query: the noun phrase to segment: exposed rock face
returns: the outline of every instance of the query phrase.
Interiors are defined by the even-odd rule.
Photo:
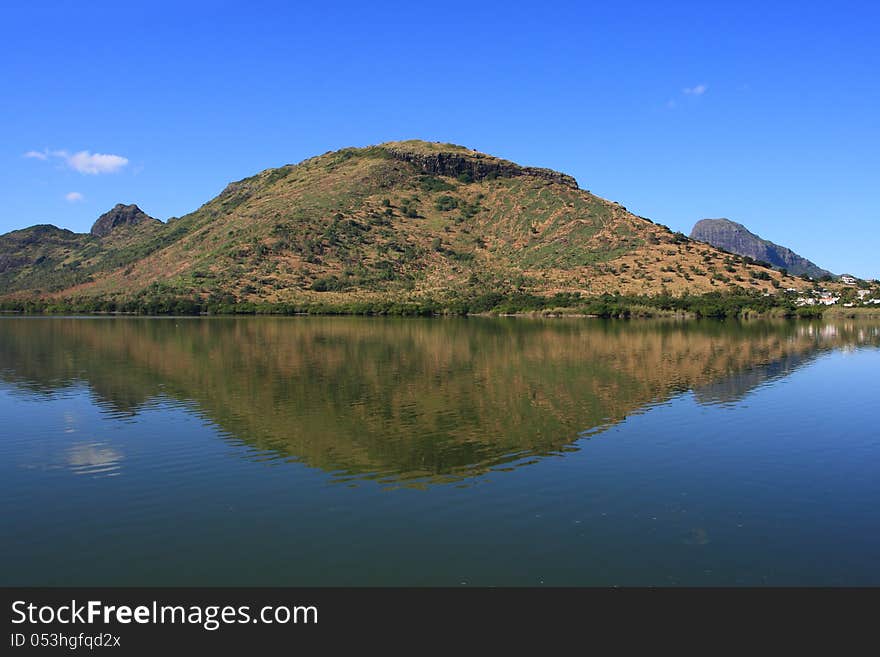
[[[787,248],[763,239],[749,231],[744,225],[722,218],[720,219],[704,219],[697,222],[690,235],[692,239],[705,242],[733,253],[769,263],[775,267],[785,269],[793,275],[807,275],[818,278],[831,273]]]
[[[111,233],[115,228],[125,225],[132,226],[147,222],[158,222],[158,220],[144,213],[138,206],[133,204],[129,205],[117,204],[114,208],[100,216],[93,226],[90,231],[93,236],[103,237]]]
[[[413,163],[426,173],[454,177],[467,174],[477,181],[492,177],[501,177],[532,176],[578,189],[578,184],[573,177],[550,169],[533,167],[523,167],[505,160],[489,157],[478,153],[460,154],[452,152],[418,153],[402,149],[387,147],[386,149],[394,158]]]

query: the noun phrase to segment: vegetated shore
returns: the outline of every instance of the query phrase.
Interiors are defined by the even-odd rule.
[[[130,301],[98,300],[90,298],[74,299],[33,299],[5,300],[0,303],[0,312],[27,315],[173,315],[177,316],[292,315],[413,316],[488,316],[598,318],[665,318],[686,319],[709,318],[785,318],[789,319],[848,318],[880,318],[880,308],[827,306],[797,307],[791,299],[744,293],[714,293],[678,296],[663,295],[643,296],[612,294],[589,297],[565,293],[542,297],[526,293],[504,294],[490,292],[470,297],[452,297],[441,300],[428,299],[363,301],[329,303],[314,301],[283,304],[256,302],[211,303],[187,298],[155,298]]]
[[[823,317],[828,318],[847,318],[851,319],[858,318],[880,318],[880,307],[852,307],[850,308],[838,306],[832,306],[824,309],[823,313]]]

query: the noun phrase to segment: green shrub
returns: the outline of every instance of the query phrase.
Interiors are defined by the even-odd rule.
[[[453,209],[457,208],[459,204],[456,198],[448,195],[444,195],[437,198],[434,205],[437,210],[445,212]]]
[[[336,276],[329,276],[321,277],[314,280],[311,286],[312,290],[320,292],[331,291],[338,291],[342,290],[346,287],[340,279]]]
[[[435,176],[426,175],[419,178],[419,187],[426,192],[431,192],[448,191],[454,189],[455,186]]]

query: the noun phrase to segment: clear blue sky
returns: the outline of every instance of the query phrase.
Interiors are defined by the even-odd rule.
[[[185,214],[217,194],[230,181],[340,147],[411,138],[455,142],[525,164],[549,167],[573,174],[584,188],[621,203],[632,211],[686,233],[699,218],[727,216],[835,271],[880,278],[880,10],[874,2],[807,3],[511,2],[373,3],[353,2],[289,3],[44,2],[6,3],[0,25],[0,232],[42,222],[85,232],[97,216],[117,202],[136,203],[158,219]]]

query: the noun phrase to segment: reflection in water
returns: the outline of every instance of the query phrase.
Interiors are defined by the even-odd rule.
[[[66,462],[70,470],[76,474],[97,477],[106,477],[118,475],[123,457],[120,451],[102,443],[77,443],[68,448]]]
[[[0,317],[0,497],[5,502],[0,581],[4,585],[290,585],[588,585],[877,584],[880,527],[876,409],[880,322],[605,322],[592,320],[280,318],[26,318]]]
[[[172,319],[67,319],[7,318],[0,321],[0,378],[29,395],[50,395],[85,383],[104,412],[119,419],[130,418],[149,406],[172,401],[190,407],[230,438],[259,450],[259,459],[292,459],[331,472],[337,478],[368,477],[389,481],[407,480],[442,481],[472,476],[493,468],[532,462],[535,457],[573,449],[575,441],[689,389],[701,403],[729,403],[769,380],[785,376],[826,350],[880,344],[880,326],[870,323],[633,323],[572,320],[396,320],[320,318]],[[118,473],[123,455],[103,443],[74,444],[67,454],[68,465],[78,472],[105,476]]]

